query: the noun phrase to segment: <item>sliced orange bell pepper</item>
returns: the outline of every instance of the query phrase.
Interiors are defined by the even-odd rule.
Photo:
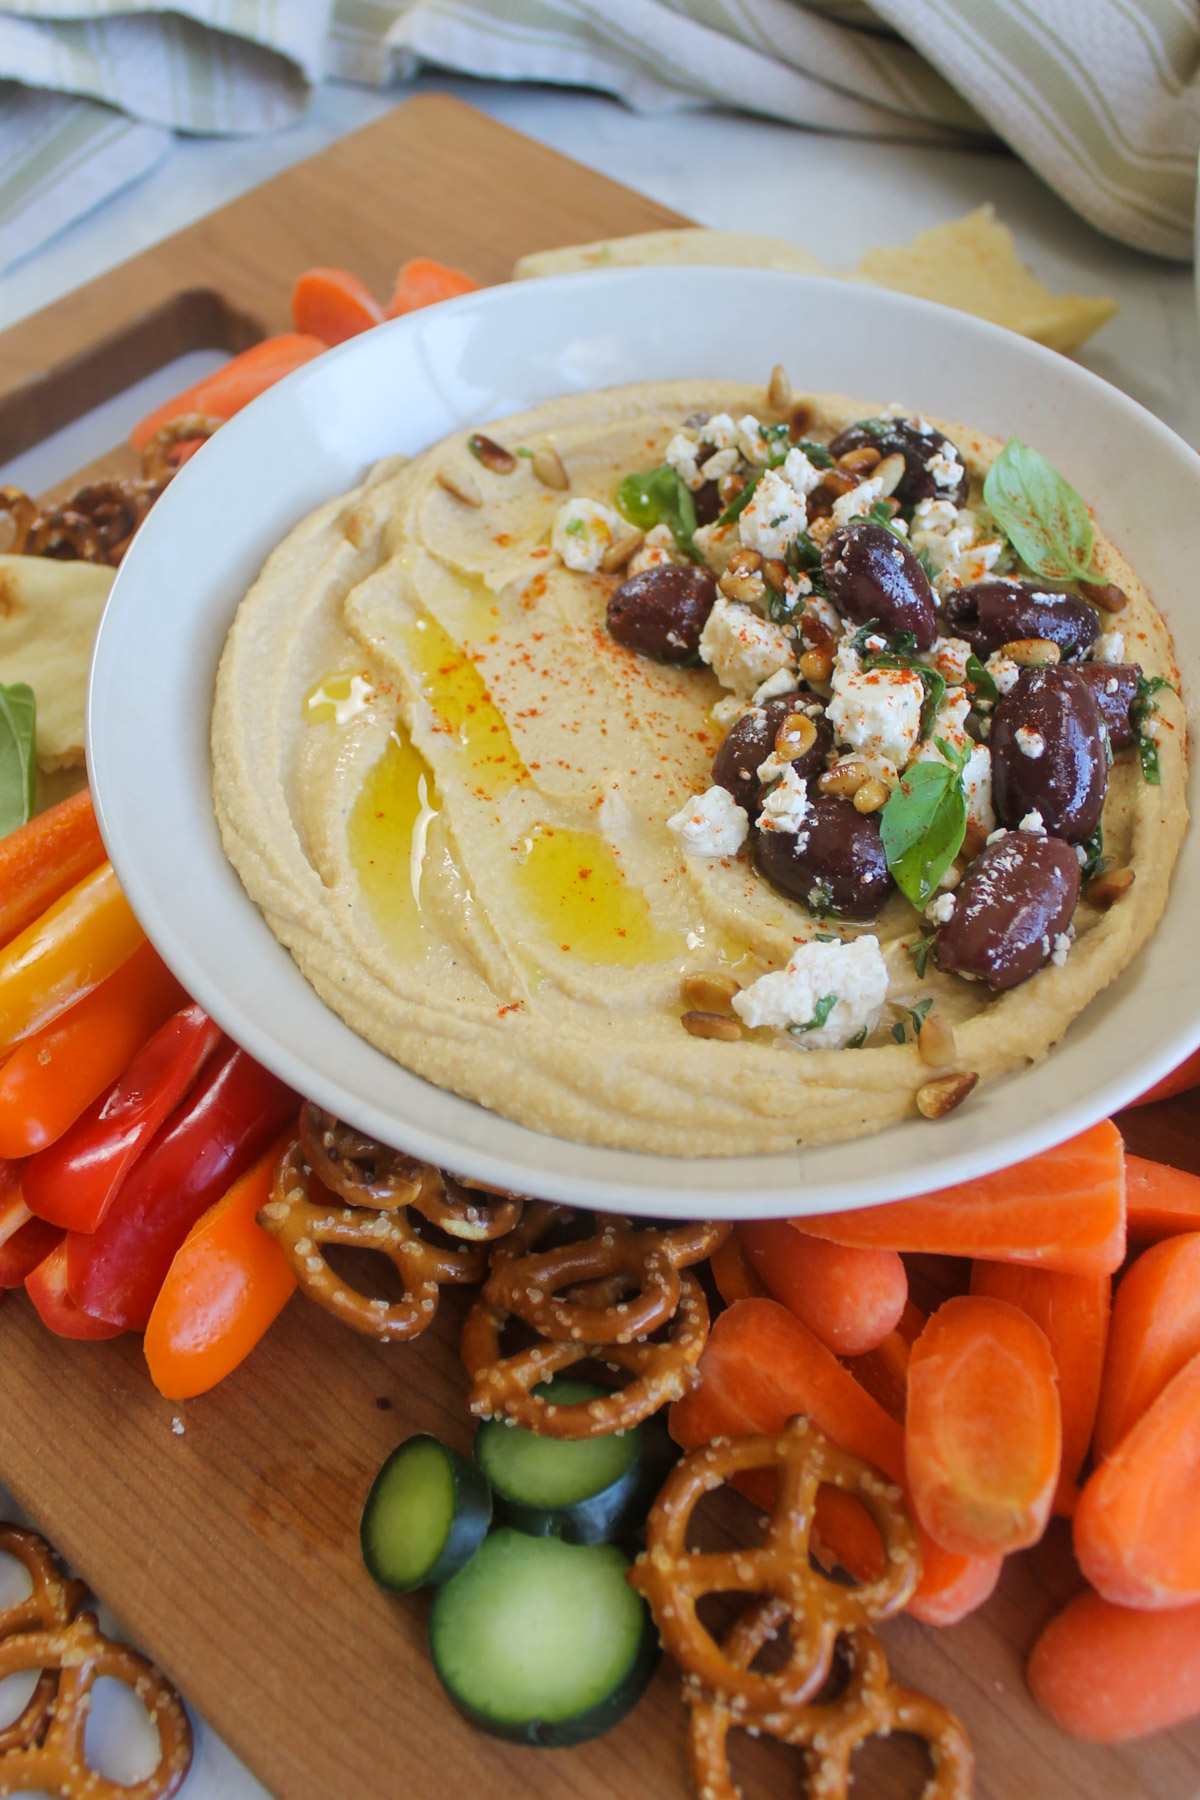
[[[73,887],[0,951],[0,1051],[6,1050],[47,1025],[107,979],[142,943],[145,937],[119,887],[110,863],[105,862]]]
[[[122,1071],[142,1044],[187,997],[148,941],[143,943],[114,973],[60,1017],[22,1042],[0,1069],[0,1157],[26,1157],[57,1140]]]
[[[269,1200],[276,1163],[296,1133],[291,1125],[196,1223],[176,1253],[154,1305],[143,1340],[151,1379],[166,1398],[186,1399],[208,1391],[242,1362],[273,1323],[298,1283],[277,1241],[256,1222],[257,1211]]]
[[[89,792],[84,789],[43,812],[0,840],[0,944],[5,944],[35,920],[57,899],[106,859]]]

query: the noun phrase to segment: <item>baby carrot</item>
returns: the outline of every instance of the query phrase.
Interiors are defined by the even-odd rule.
[[[85,787],[0,839],[0,944],[8,942],[86,875],[106,859],[89,792]]]
[[[1176,1234],[1200,1230],[1200,1176],[1126,1153],[1128,1228],[1130,1241],[1134,1243],[1154,1242]]]
[[[398,273],[391,300],[386,309],[386,316],[390,319],[459,295],[477,290],[480,284],[467,274],[423,255],[406,261]]]
[[[285,334],[261,340],[191,387],[167,401],[145,416],[130,433],[130,442],[141,451],[162,427],[184,414],[199,413],[227,420],[268,388],[329,347],[318,336]]]
[[[856,1378],[892,1417],[903,1423],[907,1400],[907,1374],[912,1345],[920,1335],[926,1323],[926,1316],[910,1299],[905,1305],[898,1325],[878,1346],[864,1354],[843,1359]]]
[[[1055,1365],[1045,1334],[1024,1312],[1006,1302],[964,1295],[943,1303],[913,1347],[909,1365],[905,1444],[908,1485],[918,1518],[936,1543],[961,1554],[1007,1553],[1038,1541],[1048,1520],[1061,1465],[1061,1425]]]
[[[0,1049],[9,1048],[46,1026],[108,978],[144,942],[144,936],[117,883],[111,864],[105,862],[73,887],[0,951]]]
[[[1024,1311],[1044,1331],[1057,1369],[1062,1423],[1062,1466],[1054,1503],[1054,1512],[1070,1517],[1079,1498],[1075,1483],[1087,1455],[1096,1418],[1109,1331],[1111,1277],[1070,1274],[1012,1264],[975,1261],[971,1276],[970,1294],[1008,1302]]]
[[[1076,1555],[1084,1575],[1103,1596],[1116,1604],[1158,1610],[1200,1602],[1200,1358],[1198,1354],[1170,1379],[1153,1403],[1090,1477],[1082,1491],[1072,1525]]]
[[[291,298],[291,313],[296,332],[302,335],[316,337],[331,347],[361,333],[384,319],[383,310],[360,278],[349,271],[332,267],[314,267],[303,272],[294,285]]]
[[[1172,1097],[1200,1085],[1200,1050],[1197,1050],[1158,1083],[1131,1104],[1138,1106],[1151,1103]]]
[[[767,1295],[767,1289],[753,1268],[735,1230],[710,1256],[710,1266],[713,1279],[721,1298],[727,1305],[738,1299],[761,1297]]]
[[[1123,1742],[1173,1727],[1200,1713],[1200,1603],[1160,1612],[1117,1606],[1090,1590],[1082,1592],[1044,1628],[1030,1655],[1026,1677],[1034,1699],[1061,1729],[1077,1738],[1104,1743]]]
[[[1117,1291],[1095,1425],[1095,1450],[1097,1457],[1109,1456],[1156,1399],[1171,1378],[1200,1351],[1200,1231],[1165,1239],[1144,1252],[1124,1274]]]
[[[1121,1265],[1125,1251],[1124,1143],[1113,1121],[1105,1120],[1066,1143],[1005,1170],[913,1199],[795,1221],[808,1234],[846,1245],[986,1258],[1092,1275],[1110,1274]]]
[[[873,1350],[897,1326],[907,1298],[907,1279],[901,1258],[893,1251],[847,1248],[802,1234],[786,1220],[740,1221],[735,1231],[755,1271],[770,1293],[798,1317],[834,1354],[851,1356]]]

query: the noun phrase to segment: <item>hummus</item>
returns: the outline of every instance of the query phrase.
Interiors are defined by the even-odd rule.
[[[906,1023],[927,999],[953,1028],[957,1068],[987,1079],[1043,1057],[1091,998],[1126,965],[1157,924],[1186,819],[1184,714],[1174,692],[1156,695],[1160,784],[1150,785],[1128,752],[1112,766],[1103,816],[1105,853],[1137,877],[1133,891],[1106,911],[1080,900],[1071,943],[1021,986],[999,994],[915,957],[924,920],[898,890],[866,926],[815,916],[758,875],[724,805],[698,810],[723,733],[762,682],[775,693],[789,684],[762,620],[749,678],[729,624],[708,633],[711,666],[671,666],[622,647],[606,629],[607,601],[625,576],[600,569],[616,486],[632,471],[688,460],[676,439],[693,413],[770,417],[762,389],[695,381],[564,398],[490,426],[487,435],[516,455],[507,471],[475,458],[463,432],[416,457],[380,463],[359,488],[306,518],[275,552],[238,610],[219,669],[212,732],[216,810],[227,852],[250,895],[322,998],[358,1032],[409,1069],[522,1124],[564,1138],[677,1155],[745,1154],[862,1135],[910,1115],[932,1073]],[[811,992],[812,1048],[745,992],[767,974],[782,978],[800,945],[836,952],[839,939],[858,944],[844,998],[855,1047],[834,1031],[820,971],[787,978]],[[1097,539],[1096,563],[1130,598],[1117,619],[1127,660],[1178,685],[1165,626],[1113,544]],[[683,984],[700,975],[738,996],[736,1039],[689,1035]],[[813,402],[809,437],[823,443],[871,406],[829,397]],[[1001,446],[959,426],[943,426],[977,485]],[[933,565],[976,580],[970,537],[943,534]],[[795,830],[805,805],[782,779],[774,828]],[[752,528],[769,535],[782,515],[761,504]],[[714,567],[729,559],[721,529],[707,537]],[[664,534],[656,531],[640,555],[652,567]],[[568,489],[547,484],[546,469],[564,471]]]

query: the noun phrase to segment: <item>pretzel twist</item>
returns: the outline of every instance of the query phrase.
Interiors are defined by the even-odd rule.
[[[57,1681],[57,1694],[42,1741],[7,1749],[0,1757],[0,1798],[32,1789],[66,1800],[168,1800],[182,1784],[192,1758],[192,1734],[186,1712],[176,1691],[153,1666],[129,1646],[112,1642],[98,1632],[94,1614],[83,1612],[70,1624],[16,1634],[0,1639],[0,1678],[38,1668]],[[123,1784],[108,1780],[91,1767],[86,1755],[85,1732],[94,1683],[102,1677],[119,1679],[135,1693],[157,1730],[161,1754],[153,1773],[137,1783]]]
[[[180,444],[210,438],[224,421],[217,416],[192,412],[181,415],[162,426],[148,441],[142,449],[143,478],[151,482],[164,482],[176,473],[179,465],[173,458],[173,453]]]
[[[685,1670],[741,1720],[771,1729],[781,1710],[806,1703],[828,1677],[838,1635],[894,1615],[910,1598],[921,1572],[917,1534],[898,1490],[866,1464],[811,1429],[806,1418],[797,1417],[781,1432],[732,1440],[718,1439],[685,1455],[670,1474],[647,1520],[647,1548],[630,1573],[630,1581],[648,1600],[665,1646]],[[817,1488],[827,1482],[853,1494],[868,1512],[883,1539],[884,1567],[880,1577],[849,1588],[836,1584],[811,1564],[809,1545]],[[776,1499],[762,1545],[723,1553],[689,1553],[685,1542],[693,1510],[701,1498],[736,1474],[763,1467],[777,1471]],[[790,1641],[786,1664],[776,1673],[759,1673],[733,1660],[700,1621],[696,1605],[706,1594],[735,1592],[772,1597],[787,1607]]]
[[[86,1591],[83,1583],[63,1577],[49,1544],[38,1533],[7,1523],[0,1523],[0,1551],[23,1563],[31,1578],[31,1595],[0,1611],[0,1641],[36,1629],[48,1630],[67,1623],[83,1601]],[[58,1683],[53,1671],[43,1670],[34,1690],[18,1718],[0,1730],[0,1759],[10,1749],[31,1747],[39,1741],[52,1714]]]
[[[849,1800],[850,1759],[855,1748],[871,1737],[899,1730],[922,1738],[929,1750],[934,1769],[922,1791],[921,1800],[970,1800],[974,1761],[969,1739],[956,1717],[933,1699],[892,1683],[882,1644],[873,1631],[859,1627],[842,1640],[850,1665],[845,1685],[834,1699],[785,1708],[759,1728],[806,1753],[809,1800]],[[745,1722],[696,1684],[684,1684],[689,1710],[688,1760],[693,1782],[703,1800],[743,1800],[729,1769],[727,1740],[730,1729]],[[776,1597],[758,1602],[737,1620],[721,1642],[724,1655],[744,1670],[789,1616],[786,1603]]]
[[[435,1318],[440,1284],[472,1282],[480,1278],[485,1267],[483,1245],[444,1250],[421,1237],[402,1206],[389,1211],[323,1204],[310,1198],[307,1168],[300,1145],[294,1142],[283,1154],[276,1170],[271,1199],[257,1213],[258,1222],[276,1238],[307,1296],[363,1335],[383,1341],[404,1341],[419,1335]],[[318,1246],[334,1244],[377,1252],[387,1257],[404,1281],[404,1298],[394,1303],[368,1297],[342,1283]]]
[[[462,1334],[461,1355],[473,1384],[467,1397],[470,1411],[484,1417],[504,1417],[540,1435],[566,1439],[589,1438],[631,1428],[696,1384],[696,1368],[708,1334],[709,1310],[696,1277],[685,1271],[680,1276],[680,1300],[665,1341],[625,1344],[584,1341],[541,1341],[505,1357],[500,1342],[510,1314],[481,1298],[468,1315]],[[625,1386],[600,1399],[563,1405],[552,1403],[532,1390],[567,1368],[594,1358],[634,1378]]]
[[[13,535],[11,541],[2,547],[6,554],[24,554],[29,535],[38,517],[37,504],[30,496],[15,486],[0,486],[0,517],[7,515],[13,520]]]

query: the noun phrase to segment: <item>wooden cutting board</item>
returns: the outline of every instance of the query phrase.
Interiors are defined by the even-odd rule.
[[[22,1293],[0,1305],[0,1478],[279,1800],[442,1800],[468,1792],[512,1800],[685,1800],[684,1717],[674,1673],[663,1669],[637,1711],[609,1736],[572,1752],[527,1751],[500,1744],[465,1727],[442,1696],[425,1652],[426,1600],[385,1598],[366,1578],[358,1555],[357,1518],[374,1470],[401,1436],[427,1429],[466,1450],[470,1435],[456,1345],[465,1299],[451,1290],[430,1333],[412,1346],[377,1349],[297,1297],[251,1359],[212,1394],[182,1406],[161,1400],[148,1380],[136,1337],[99,1345],[67,1343],[44,1332]],[[546,247],[685,222],[652,202],[563,159],[443,96],[418,98],[0,336],[0,454],[14,455],[175,356],[205,346],[238,350],[266,333],[287,329],[289,289],[298,271],[314,263],[348,265],[383,295],[402,260],[422,251],[469,270],[483,282],[505,280],[517,255]],[[900,1619],[884,1631],[897,1677],[938,1696],[961,1715],[975,1742],[980,1800],[1193,1800],[1200,1792],[1200,1726],[1117,1749],[1080,1745],[1054,1730],[1024,1691],[1024,1655],[1044,1622],[1080,1584],[1059,1525],[1033,1553],[1010,1559],[994,1600],[962,1625],[936,1633]],[[1200,1100],[1190,1096],[1128,1116],[1132,1147],[1200,1171]],[[903,1738],[869,1747],[855,1762],[859,1800],[898,1800],[915,1792],[921,1758]],[[746,1740],[746,1800],[798,1792],[799,1776],[779,1749]],[[103,467],[129,466],[120,450]]]

